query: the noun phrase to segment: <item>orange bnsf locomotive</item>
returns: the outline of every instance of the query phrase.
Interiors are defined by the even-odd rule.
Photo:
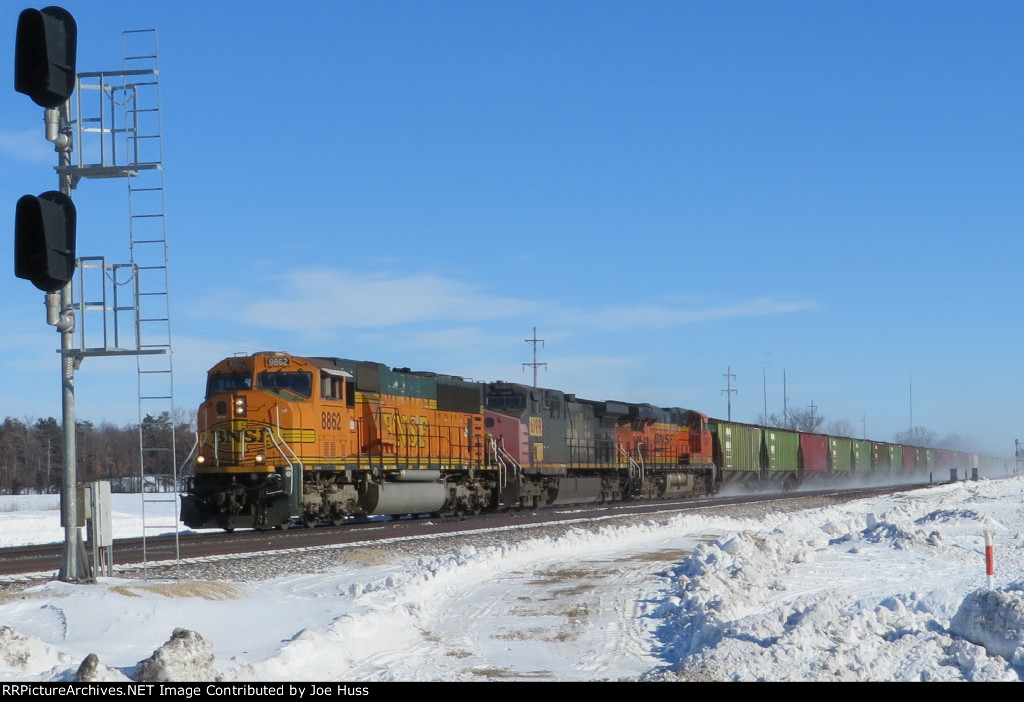
[[[475,383],[453,376],[388,368],[382,364],[327,357],[298,357],[275,351],[225,359],[209,370],[206,397],[198,412],[198,448],[188,492],[182,496],[181,520],[191,528],[284,527],[295,521],[309,527],[323,521],[338,524],[348,516],[424,514],[471,514],[503,508],[709,494],[719,489],[721,477],[711,460],[712,448],[707,416],[688,410],[622,403],[581,400],[562,392],[509,383]]]

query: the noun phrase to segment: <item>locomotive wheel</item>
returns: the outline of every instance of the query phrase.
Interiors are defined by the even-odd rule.
[[[292,524],[290,519],[279,524],[275,525],[274,529],[279,530],[288,530]]]
[[[318,515],[308,512],[304,512],[301,518],[302,525],[306,528],[311,528],[315,527],[318,522]]]
[[[337,527],[343,524],[345,520],[345,516],[342,512],[338,511],[332,511],[330,517],[330,524]]]

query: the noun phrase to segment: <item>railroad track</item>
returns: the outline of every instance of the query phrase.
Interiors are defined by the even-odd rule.
[[[469,518],[451,517],[390,520],[386,519],[354,522],[337,527],[324,526],[311,529],[295,526],[286,530],[249,530],[227,533],[217,530],[183,533],[178,536],[179,561],[247,557],[420,537],[432,537],[500,529],[530,528],[548,525],[612,520],[622,518],[721,508],[754,503],[769,503],[776,509],[799,509],[924,487],[919,484],[841,490],[834,489],[767,494],[724,495],[688,500],[629,502],[552,506],[539,509],[490,513]],[[0,548],[0,586],[23,585],[27,582],[53,579],[59,570],[63,543]],[[114,540],[113,552],[115,575],[123,577],[136,577],[150,566],[164,567],[176,562],[174,534],[151,537]]]

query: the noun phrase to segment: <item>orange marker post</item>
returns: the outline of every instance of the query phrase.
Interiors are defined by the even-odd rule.
[[[991,532],[985,532],[985,546],[986,568],[988,586],[989,590],[993,588],[994,564],[994,558],[993,541]]]

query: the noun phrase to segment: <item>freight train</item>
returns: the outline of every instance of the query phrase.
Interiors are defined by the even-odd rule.
[[[205,399],[198,411],[197,447],[187,490],[181,501],[181,519],[189,528],[285,528],[295,521],[307,527],[370,515],[465,515],[501,509],[535,509],[541,506],[711,495],[729,483],[790,488],[804,482],[867,476],[908,479],[915,474],[1003,474],[1004,462],[980,455],[838,437],[718,420],[693,410],[622,402],[586,400],[560,391],[507,382],[476,383],[459,377],[331,357],[300,357],[277,351],[224,358],[209,371]]]

